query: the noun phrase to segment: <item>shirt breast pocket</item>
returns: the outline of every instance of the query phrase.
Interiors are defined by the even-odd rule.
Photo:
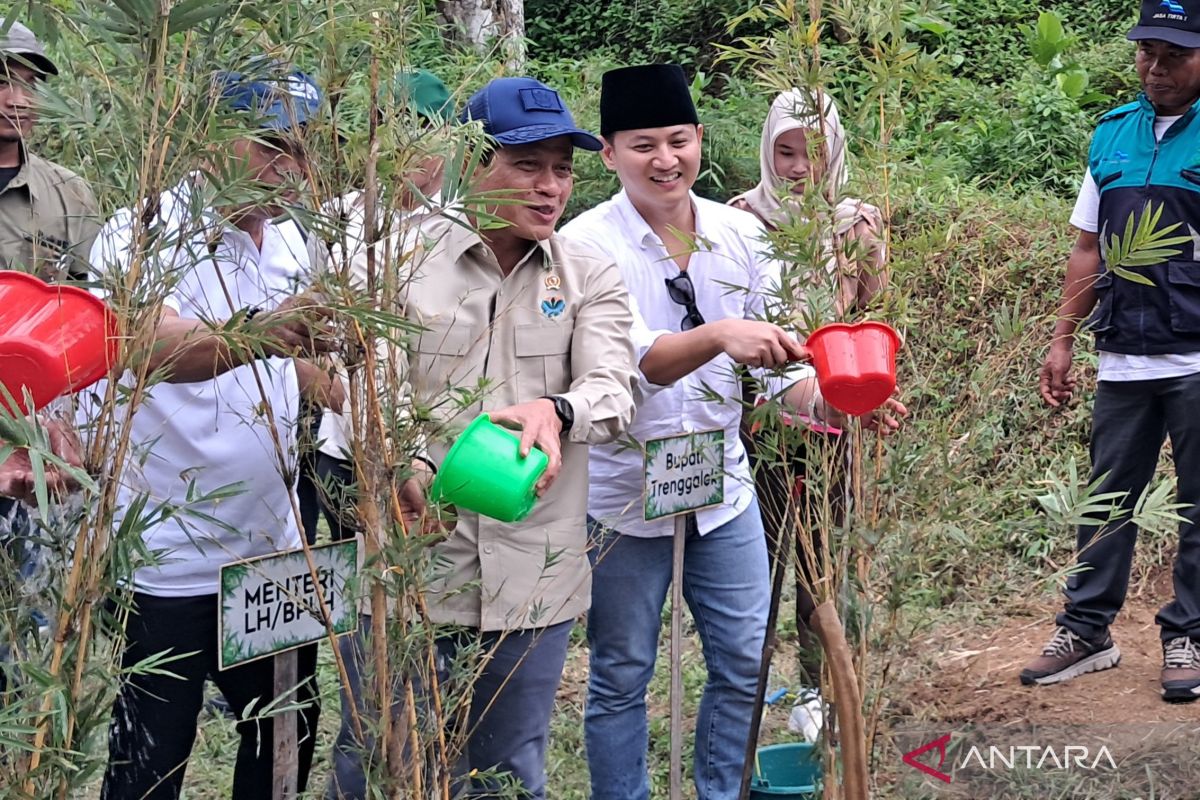
[[[559,325],[527,325],[515,327],[514,353],[516,357],[517,383],[522,403],[541,396],[564,393],[569,389],[571,381],[571,344],[574,329]]]
[[[474,340],[469,331],[455,327],[451,324],[430,324],[418,337],[415,346],[416,356],[416,374],[410,374],[410,380],[428,400],[448,387],[462,382],[466,377],[466,357]]]

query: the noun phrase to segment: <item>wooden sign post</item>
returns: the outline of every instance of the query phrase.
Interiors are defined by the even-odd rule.
[[[644,517],[647,521],[674,516],[672,598],[670,641],[671,668],[670,691],[670,773],[669,798],[679,800],[682,796],[682,631],[683,571],[688,515],[700,509],[719,505],[724,502],[724,430],[716,430],[676,435],[647,441],[645,445],[644,468]]]
[[[297,794],[298,751],[297,730],[297,711],[288,711],[274,716],[272,720],[273,727],[272,800],[294,800]],[[291,650],[276,655],[274,659],[274,697],[285,706],[290,705],[293,699],[298,676],[296,650]]]
[[[272,715],[273,747],[272,800],[294,800],[297,794],[298,750],[298,711],[293,709],[298,678],[296,648],[325,638],[330,627],[337,636],[352,631],[358,622],[352,587],[357,568],[357,541],[347,541],[310,549],[312,569],[303,549],[279,553],[224,565],[220,573],[219,666],[221,670],[255,660],[274,657],[274,705],[287,710]],[[322,613],[318,593],[330,615],[327,620]]]

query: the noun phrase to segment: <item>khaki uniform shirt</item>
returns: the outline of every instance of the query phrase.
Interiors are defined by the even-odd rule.
[[[59,280],[68,277],[83,279],[88,276],[88,255],[100,226],[97,203],[87,183],[69,170],[26,151],[21,169],[0,194],[0,267],[35,274],[44,279]]]
[[[437,568],[426,597],[433,622],[462,624],[486,631],[538,628],[573,619],[587,609],[590,601],[590,567],[587,556],[588,445],[612,442],[624,433],[632,419],[637,371],[630,331],[633,320],[626,289],[615,264],[557,236],[533,244],[522,262],[505,278],[492,252],[474,232],[443,218],[422,223],[417,251],[410,259],[412,277],[404,287],[404,315],[422,328],[407,350],[408,388],[418,403],[428,408],[445,435],[432,440],[427,453],[436,464],[442,461],[454,436],[478,414],[550,395],[563,395],[574,408],[575,423],[562,437],[562,469],[556,481],[524,520],[510,525],[462,510],[452,533],[436,546]],[[489,384],[482,401],[464,409],[448,399],[453,388],[474,389],[482,379]]]

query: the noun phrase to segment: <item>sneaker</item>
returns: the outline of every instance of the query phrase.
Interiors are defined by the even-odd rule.
[[[1116,667],[1120,660],[1120,653],[1107,631],[1101,638],[1094,640],[1084,639],[1061,625],[1044,648],[1041,655],[1030,662],[1020,674],[1020,682],[1025,685],[1045,685],[1063,682],[1084,674]]]
[[[1200,647],[1189,636],[1171,638],[1163,643],[1164,656],[1161,680],[1164,700],[1173,703],[1193,702],[1200,697]]]
[[[816,743],[820,735],[823,726],[825,715],[825,705],[818,690],[802,690],[797,699],[789,717],[787,726],[790,731],[801,735],[808,743]]]

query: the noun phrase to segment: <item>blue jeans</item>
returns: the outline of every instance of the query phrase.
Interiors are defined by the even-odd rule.
[[[662,612],[672,576],[672,538],[643,538],[624,536],[589,519],[592,540],[593,588],[588,623],[590,671],[585,719],[585,736],[593,800],[648,800],[650,793],[647,765],[648,729],[645,695],[654,671]],[[689,517],[685,549],[683,593],[700,635],[708,674],[696,726],[694,776],[699,800],[730,800],[738,795],[766,626],[770,596],[768,557],[757,501],[735,519],[701,537]]]
[[[440,683],[448,679],[447,668],[460,649],[477,639],[488,659],[473,685],[466,727],[470,733],[464,758],[457,766],[456,777],[474,769],[507,773],[522,785],[520,797],[541,800],[546,797],[545,756],[555,697],[560,683],[573,622],[569,621],[539,629],[482,633],[472,630],[436,639]],[[367,776],[375,745],[364,729],[365,742],[356,735],[350,698],[342,685],[342,722],[332,753],[332,768],[325,794],[326,800],[359,800],[371,797]],[[363,727],[369,730],[374,712],[367,699],[374,687],[369,665],[370,653],[363,631],[370,630],[371,616],[361,615],[359,631],[342,637],[338,643]],[[467,797],[495,797],[499,786],[489,781],[474,780],[466,792]],[[405,711],[400,694],[403,682],[397,680],[392,717],[403,721]]]

